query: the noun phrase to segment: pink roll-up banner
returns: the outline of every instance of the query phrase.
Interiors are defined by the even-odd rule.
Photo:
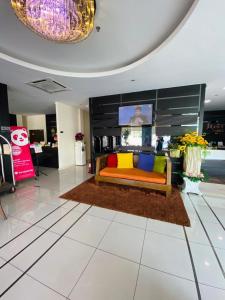
[[[35,172],[34,167],[32,161],[30,150],[30,145],[28,139],[28,135],[27,130],[25,127],[19,126],[12,126],[10,127],[11,131],[11,139],[12,149],[14,168],[15,181],[20,181],[25,179],[34,177],[35,176]]]

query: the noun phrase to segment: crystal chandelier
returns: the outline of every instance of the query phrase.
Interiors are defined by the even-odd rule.
[[[46,39],[58,42],[78,42],[88,37],[92,30],[94,25],[95,5],[95,0],[11,0],[12,6],[17,16],[26,26]]]

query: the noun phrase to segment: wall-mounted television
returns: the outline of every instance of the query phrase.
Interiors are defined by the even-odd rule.
[[[143,105],[125,106],[119,107],[119,125],[122,126],[134,126],[151,125],[152,123],[152,111],[153,109],[152,104],[145,104]]]

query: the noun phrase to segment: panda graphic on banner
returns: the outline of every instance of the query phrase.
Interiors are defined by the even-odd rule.
[[[11,140],[13,156],[14,168],[14,173],[16,181],[19,181],[24,179],[31,178],[35,176],[35,173],[30,152],[30,145],[28,139],[28,135],[27,130],[25,127],[15,126],[11,126]]]

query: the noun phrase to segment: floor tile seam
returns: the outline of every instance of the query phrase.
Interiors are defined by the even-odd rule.
[[[202,196],[202,197],[205,202],[207,206],[216,218],[219,223],[225,232],[225,226],[223,224],[220,219],[214,211],[212,207],[208,204],[207,200]]]
[[[48,247],[41,256],[40,256],[24,271],[23,272],[16,280],[12,282],[8,288],[7,288],[0,294],[0,298],[4,295],[19,281],[23,278],[23,276],[27,274],[42,258],[58,243],[71,228],[76,224],[91,207],[90,207],[79,217],[80,218],[75,221],[74,222],[61,236]]]
[[[147,229],[148,232],[151,232],[161,235],[172,238],[179,240],[181,240],[185,241],[185,237],[183,238],[173,236],[168,234],[162,233],[155,231]],[[198,244],[206,246],[210,246],[210,244],[206,244],[202,242],[193,241],[189,239],[189,240],[191,243]],[[190,228],[185,226],[184,226],[186,228]]]
[[[147,232],[151,232],[156,234],[159,235],[167,237],[172,238],[179,240],[181,240],[185,241],[185,237],[183,238],[179,237],[175,237],[175,236],[159,232],[155,230],[147,229],[146,230]]]
[[[188,237],[185,227],[183,227],[184,232],[186,241],[186,243],[188,250],[190,260],[191,264],[194,277],[196,290],[197,291],[198,299],[200,300],[202,299],[201,294],[200,288],[199,286],[197,273],[196,268],[195,266],[193,257],[190,245],[188,238]]]
[[[115,223],[123,225],[137,229],[139,229],[143,231],[145,231],[145,228],[136,226],[135,225],[131,225],[126,223],[120,222],[113,220],[113,223]]]
[[[48,232],[50,231],[50,229],[58,223],[72,211],[79,205],[79,203],[67,212],[55,222],[49,227],[42,232],[29,243],[22,249],[14,255],[9,259],[7,261],[4,265],[0,266],[0,270],[1,269],[11,261],[15,259],[18,256],[25,250],[29,248],[31,245],[37,241]]]
[[[225,252],[225,248],[217,247],[219,246],[214,246],[212,243],[212,246],[209,242],[209,244],[206,244],[198,242],[194,242],[190,240],[189,239],[190,244],[197,244],[203,246],[212,248],[220,250],[224,250]]]
[[[67,296],[67,297],[69,300],[72,293],[81,279],[84,273],[88,267],[93,258],[95,254],[99,249],[98,247],[99,247],[104,238],[108,232],[113,222],[113,220],[111,220],[110,225],[109,223],[105,232],[99,242],[97,246],[96,247],[92,247],[95,249],[92,254],[85,267],[76,281],[74,285],[71,289]]]
[[[220,290],[225,292],[225,287],[224,289],[220,287],[217,287],[213,285],[208,284],[201,282],[199,282],[199,284],[205,286]]]
[[[158,269],[147,265],[145,264],[139,264],[142,266],[155,271],[168,275],[169,275],[176,278],[188,281],[194,283],[195,283],[194,277],[193,279],[191,279],[187,277],[180,276],[176,274],[162,270],[163,269]]]
[[[49,286],[43,282],[39,280],[30,274],[28,273],[26,273],[26,276],[30,277],[33,280],[37,282],[51,290],[61,296],[65,298],[66,300],[66,296],[60,293],[56,290]],[[12,263],[9,263],[9,265],[13,267],[22,273],[25,272],[22,269]]]
[[[223,267],[219,258],[215,250],[212,242],[207,230],[204,225],[204,223],[203,223],[201,218],[199,214],[197,212],[198,216],[198,217],[204,230],[210,244],[210,246],[209,246],[212,250],[216,259],[220,269],[224,278],[225,278],[225,273]],[[192,201],[191,198],[189,198],[194,208],[195,210],[195,206]]]
[[[215,198],[213,197],[218,198],[221,200],[224,200],[225,202],[225,197],[221,196],[219,196],[216,194],[212,195],[203,193],[203,194],[204,197]]]
[[[133,300],[135,300],[136,293],[138,284],[139,276],[140,274],[141,264],[140,264],[142,260],[144,248],[145,241],[147,232],[148,220],[149,219],[146,219],[145,230],[144,237],[143,239],[141,252],[139,265],[138,267],[138,271],[136,281],[134,288]]]
[[[114,217],[111,219],[105,217],[97,216],[90,212],[91,213],[87,213],[88,216],[93,216],[100,219],[110,221],[110,222],[113,221]],[[99,206],[94,206],[93,204],[93,207],[97,207]]]
[[[65,204],[63,202],[63,204],[58,207],[57,207],[46,215],[36,222],[35,223],[31,223],[24,221],[23,222],[27,224],[28,224],[32,225],[30,226],[14,237],[1,246],[0,245],[0,249],[1,249],[17,238],[26,232],[33,227],[46,218],[53,213],[62,206]],[[13,218],[17,220],[22,221],[22,220],[13,216]]]

